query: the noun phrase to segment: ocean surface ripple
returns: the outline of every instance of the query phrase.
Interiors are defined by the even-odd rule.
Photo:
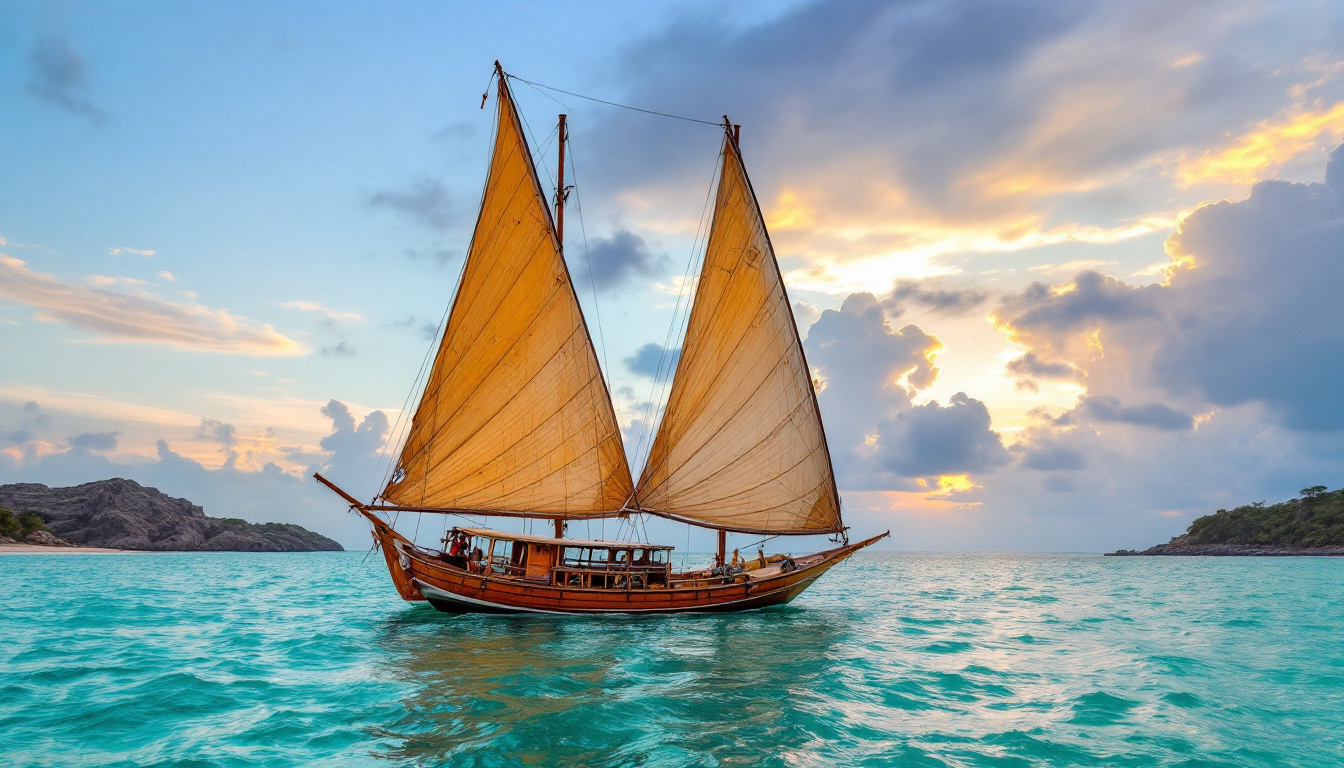
[[[1086,555],[863,554],[836,569],[790,606],[747,614],[658,617],[452,617],[399,601],[378,558],[355,553],[291,554],[20,555],[0,557],[0,763],[23,766],[89,765],[818,766],[1344,766],[1344,559],[1104,558]]]

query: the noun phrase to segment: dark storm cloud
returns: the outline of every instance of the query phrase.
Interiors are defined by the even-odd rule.
[[[72,449],[81,449],[89,451],[109,451],[115,449],[117,445],[117,436],[121,433],[114,431],[105,431],[94,433],[85,433],[67,438],[67,442]]]
[[[38,40],[29,54],[30,75],[27,85],[28,91],[39,99],[86,118],[97,127],[109,121],[108,114],[96,106],[83,95],[88,89],[84,59],[63,38],[48,37]]]
[[[669,371],[674,371],[681,352],[679,347],[668,350],[658,343],[648,343],[637,349],[634,354],[623,359],[623,363],[631,372],[652,378],[657,376],[660,372],[665,374]]]
[[[641,237],[627,230],[618,230],[609,237],[595,239],[590,242],[587,254],[587,264],[579,266],[573,278],[580,285],[588,281],[591,268],[591,279],[597,290],[604,291],[614,288],[636,277],[649,277],[661,274],[669,264],[666,257],[653,251]]]
[[[365,202],[366,206],[372,209],[385,209],[398,213],[414,223],[439,232],[448,231],[456,222],[456,205],[451,195],[442,182],[432,179],[423,179],[402,190],[382,190],[367,196]]]

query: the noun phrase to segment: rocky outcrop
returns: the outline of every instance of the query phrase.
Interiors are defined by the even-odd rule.
[[[65,547],[71,546],[70,543],[53,535],[50,531],[43,530],[31,532],[25,539],[26,543],[44,546]]]
[[[146,551],[341,551],[339,543],[297,525],[273,523],[255,524],[236,519],[207,517],[202,508],[185,499],[171,497],[127,479],[118,478],[58,489],[32,483],[0,485],[0,505],[16,510],[34,510],[42,516],[51,536],[74,545]]]

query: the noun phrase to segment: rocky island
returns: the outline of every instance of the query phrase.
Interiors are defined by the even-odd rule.
[[[1301,490],[1300,498],[1268,506],[1261,501],[1197,518],[1184,533],[1168,542],[1142,551],[1122,550],[1106,554],[1115,556],[1344,556],[1344,489],[1329,492],[1324,485]]]
[[[0,485],[0,536],[39,545],[89,547],[149,551],[236,551],[265,552],[342,551],[339,543],[297,525],[274,523],[253,524],[239,519],[207,517],[202,508],[185,499],[172,497],[127,479],[117,478],[57,489],[34,483]]]

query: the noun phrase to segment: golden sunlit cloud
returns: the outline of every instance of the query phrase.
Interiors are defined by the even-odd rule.
[[[1317,147],[1322,143],[1338,143],[1344,136],[1344,101],[1326,110],[1304,111],[1287,114],[1275,120],[1262,121],[1254,130],[1239,137],[1229,146],[1217,151],[1206,151],[1197,158],[1182,162],[1176,172],[1180,185],[1187,187],[1202,183],[1249,184],[1271,176],[1273,172],[1299,154]]]
[[[1110,244],[1173,228],[1186,211],[1146,216],[1113,227],[1103,227],[1073,223],[1047,228],[1035,217],[990,226],[958,227],[915,223],[877,226],[862,230],[852,227],[843,232],[844,238],[867,241],[898,241],[898,247],[853,258],[817,254],[807,259],[809,265],[787,272],[786,279],[790,288],[834,294],[873,290],[873,286],[886,286],[898,279],[919,279],[956,274],[959,270],[942,262],[943,257],[976,253],[1008,253],[1062,243]],[[813,232],[823,240],[824,230]]]
[[[43,322],[61,322],[94,331],[103,341],[159,344],[185,350],[264,356],[288,356],[305,354],[305,350],[296,342],[279,333],[270,325],[235,316],[225,309],[215,309],[192,303],[173,302],[143,292],[130,293],[109,289],[122,284],[136,285],[137,281],[97,276],[92,277],[93,288],[65,283],[54,276],[32,271],[24,261],[0,254],[0,297],[36,309],[35,318]]]
[[[972,482],[968,474],[961,474],[959,475],[945,475],[937,478],[938,489],[939,493],[948,494],[971,491],[980,487],[980,486]]]

